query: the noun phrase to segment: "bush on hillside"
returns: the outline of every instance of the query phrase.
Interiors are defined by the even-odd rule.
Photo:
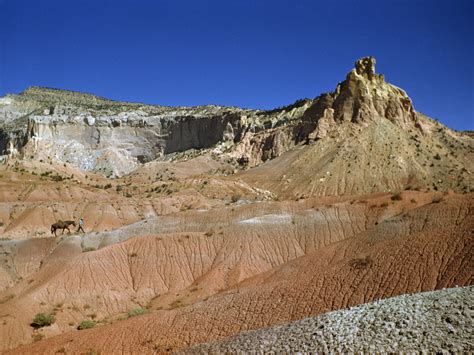
[[[39,313],[37,314],[36,314],[31,325],[35,328],[39,328],[52,325],[55,321],[55,316],[51,313]]]

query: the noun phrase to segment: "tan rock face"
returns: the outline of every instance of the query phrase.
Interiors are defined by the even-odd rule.
[[[358,75],[364,76],[369,80],[373,79],[375,75],[375,67],[376,61],[374,57],[365,57],[360,59],[355,62],[355,68]]]
[[[411,100],[404,91],[384,81],[384,77],[375,73],[375,58],[371,57],[366,57],[359,60],[355,63],[355,68],[347,76],[346,80],[338,85],[334,97],[334,103],[335,117],[336,121],[366,122],[372,120],[379,120],[385,118],[402,126],[406,127],[414,124],[416,120],[416,113],[412,104]]]
[[[168,107],[116,102],[91,95],[43,88],[31,88],[19,95],[0,99],[0,124],[0,150],[4,157],[43,160],[52,159],[60,163],[69,163],[85,171],[91,171],[107,177],[117,177],[130,173],[149,161],[174,159],[189,154],[207,156],[212,154],[222,161],[233,164],[233,169],[252,168],[279,157],[298,146],[326,139],[324,151],[332,149],[336,157],[321,156],[323,164],[318,164],[318,169],[344,172],[342,180],[350,178],[345,172],[354,171],[348,166],[328,166],[340,155],[337,151],[339,142],[346,139],[366,143],[367,166],[361,167],[360,181],[350,182],[360,190],[369,175],[374,189],[365,187],[368,192],[384,191],[401,184],[383,180],[367,168],[369,162],[380,160],[380,154],[388,156],[398,153],[401,162],[417,160],[414,173],[404,164],[389,167],[390,175],[406,178],[415,174],[415,180],[427,180],[426,187],[433,182],[425,177],[433,175],[431,161],[433,150],[448,157],[450,171],[460,164],[456,161],[472,154],[473,140],[464,138],[440,125],[435,130],[445,136],[455,138],[451,141],[433,133],[435,126],[429,118],[415,111],[411,100],[403,90],[386,82],[383,76],[375,72],[375,57],[365,57],[356,61],[354,67],[332,93],[323,94],[313,99],[300,100],[291,105],[273,110],[263,111],[214,106],[187,107]],[[461,191],[465,186],[465,182],[455,182],[456,178],[443,176],[434,180],[450,181],[449,187]],[[314,187],[310,190],[325,194],[348,192],[345,188],[330,186],[327,190]],[[399,138],[410,147],[402,152],[389,146]],[[376,151],[371,147],[380,145],[380,138],[393,132],[397,135],[384,138],[390,145]],[[354,160],[353,156],[343,155],[339,165],[344,164],[343,160]],[[424,143],[416,138],[419,134],[426,138]],[[352,155],[362,153],[353,149]],[[471,163],[467,171],[474,170]]]

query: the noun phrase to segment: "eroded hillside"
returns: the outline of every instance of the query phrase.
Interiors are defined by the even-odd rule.
[[[76,327],[82,319],[92,317],[105,326],[92,330],[56,337],[34,345],[39,352],[64,347],[68,352],[88,348],[103,352],[125,351],[151,352],[155,349],[178,348],[235,334],[242,331],[290,321],[391,296],[472,283],[472,231],[474,227],[472,197],[452,195],[436,203],[430,202],[401,214],[395,211],[408,207],[401,202],[394,202],[391,210],[371,206],[387,197],[365,203],[342,203],[339,207],[309,206],[305,203],[294,202],[279,212],[268,210],[260,217],[245,218],[246,208],[237,220],[226,215],[222,228],[214,221],[214,232],[168,234],[170,224],[179,230],[181,216],[169,217],[151,229],[161,234],[147,236],[147,226],[130,226],[131,235],[144,235],[120,244],[113,243],[96,251],[82,253],[81,240],[73,237],[61,243],[48,258],[39,271],[9,291],[15,295],[1,306],[10,313],[14,308],[16,317],[6,317],[2,335],[12,348],[18,342],[12,334],[38,334],[27,324],[36,312],[55,311],[57,320],[54,327],[38,331],[48,336]],[[115,317],[137,307],[146,307],[151,314],[127,320],[119,320]],[[195,212],[200,221],[193,225],[191,216],[187,216],[185,228],[206,230],[206,219]],[[111,233],[97,236],[101,241],[112,237]],[[95,238],[91,236],[84,243],[93,243]],[[293,212],[291,217],[284,210]]]
[[[35,87],[0,99],[0,296],[0,350],[13,353],[163,353],[235,336],[250,330],[266,328],[399,295],[473,285],[474,175],[474,139],[471,133],[454,131],[416,111],[408,95],[375,72],[375,58],[361,58],[333,92],[277,109],[265,111],[216,106],[172,107],[119,102],[71,91]],[[452,348],[468,351],[470,342],[461,335]],[[71,220],[70,229],[53,231],[54,222]],[[440,307],[433,314],[449,314],[448,307]],[[84,218],[84,233],[78,231],[78,219]],[[290,337],[296,322],[286,328]]]
[[[323,94],[313,99],[300,100],[289,106],[267,111],[215,106],[183,107],[168,107],[116,102],[91,95],[59,90],[33,87],[18,95],[6,96],[0,103],[0,115],[3,119],[0,128],[0,150],[10,162],[16,158],[68,165],[109,177],[123,176],[156,159],[163,162],[180,161],[205,155],[220,164],[227,165],[230,172],[248,169],[292,152],[302,150],[302,155],[287,172],[281,169],[273,175],[278,181],[271,186],[284,196],[350,194],[385,191],[406,186],[443,190],[451,189],[460,192],[469,192],[473,183],[474,140],[470,135],[454,131],[416,111],[409,96],[401,89],[386,82],[384,76],[375,73],[375,58],[367,57],[357,61],[345,80],[338,84],[334,92]],[[300,165],[309,166],[300,177]],[[268,169],[274,169],[279,163],[269,164]],[[283,156],[281,164],[289,165]],[[297,179],[290,174],[299,174]],[[301,184],[310,186],[301,189]]]

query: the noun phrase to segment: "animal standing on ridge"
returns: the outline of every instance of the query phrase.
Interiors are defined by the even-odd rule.
[[[64,234],[64,230],[67,229],[69,234],[71,233],[70,229],[69,228],[70,225],[76,226],[76,225],[75,221],[67,220],[69,221],[59,221],[51,225],[51,233],[55,235],[57,237],[56,231],[58,230],[56,229],[62,229],[62,235]]]

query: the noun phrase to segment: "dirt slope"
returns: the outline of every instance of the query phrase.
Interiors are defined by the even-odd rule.
[[[426,352],[433,353],[446,351],[455,352],[474,352],[474,343],[472,339],[472,321],[471,314],[474,301],[474,286],[400,296],[365,304],[349,309],[340,310],[275,327],[253,331],[245,332],[237,336],[214,343],[201,345],[187,349],[183,353],[191,354],[198,353],[210,353],[214,354],[244,352],[295,352],[299,351],[336,352]]]
[[[267,272],[245,280],[226,291],[191,305],[167,310],[155,310],[158,303],[152,302],[153,313],[89,330],[57,336],[38,342],[33,345],[15,349],[15,353],[52,352],[63,348],[68,352],[79,352],[87,349],[111,353],[118,351],[148,353],[158,350],[175,349],[236,334],[245,330],[265,327],[405,293],[411,293],[472,284],[474,267],[472,259],[474,222],[472,196],[459,196],[453,195],[438,203],[432,203],[387,219],[364,232],[313,251],[308,251],[306,255],[276,267]],[[170,308],[182,306],[179,302],[173,304]]]
[[[70,322],[76,324],[91,314],[103,321],[135,307],[147,305],[167,308],[177,299],[185,303],[191,303],[232,286],[245,279],[342,239],[349,238],[381,221],[402,211],[431,201],[430,195],[418,193],[417,203],[410,202],[407,194],[406,201],[394,202],[386,195],[374,196],[363,202],[349,198],[308,199],[295,202],[271,202],[230,207],[218,210],[186,211],[140,222],[113,231],[54,239],[45,237],[41,253],[33,249],[39,240],[11,241],[3,242],[5,263],[1,266],[10,277],[5,279],[3,287],[17,285],[4,292],[5,303],[0,308],[6,312],[9,328],[0,328],[0,334],[5,340],[1,342],[10,346],[29,340],[33,330],[29,325],[35,313],[49,311],[61,304],[54,327],[45,331],[53,334],[71,329]],[[116,244],[138,235],[144,236],[121,244]],[[15,325],[23,330],[17,333],[11,331]],[[13,317],[9,311],[13,308],[17,309]],[[24,245],[21,251],[14,245]],[[100,248],[97,252],[82,252]],[[194,291],[180,293],[188,288]],[[30,258],[26,266],[25,258]]]
[[[381,120],[362,127],[349,123],[335,127],[333,134],[317,141],[311,145],[301,146],[255,168],[238,174],[239,178],[252,185],[269,190],[282,199],[298,196],[364,194],[382,191],[400,191],[406,189],[418,189],[436,191],[452,190],[469,192],[474,185],[474,139],[428,121],[432,131],[428,136],[412,130],[408,130],[387,120]]]

